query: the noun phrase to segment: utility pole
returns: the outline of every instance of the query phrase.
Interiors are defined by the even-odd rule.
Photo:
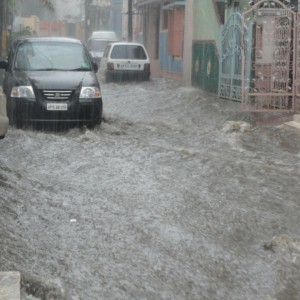
[[[4,49],[6,48],[5,41],[6,43],[4,36],[4,32],[6,29],[6,20],[5,15],[6,17],[7,4],[7,0],[2,0],[0,6],[0,48],[1,46],[0,53],[1,51],[0,56],[3,57],[5,53]]]
[[[128,39],[131,43],[132,41],[133,37],[132,26],[133,28],[132,15],[132,0],[128,0]]]
[[[1,46],[0,53],[0,57],[2,57],[2,48],[3,50],[2,43],[3,43],[2,39],[3,25],[3,4],[1,4],[0,7],[0,48]]]
[[[90,30],[89,31],[90,27],[90,5],[92,1],[93,0],[84,0],[85,12],[85,40],[87,40],[89,36]]]

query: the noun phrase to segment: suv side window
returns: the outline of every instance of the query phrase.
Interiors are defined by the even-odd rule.
[[[15,41],[11,48],[8,55],[8,62],[9,68],[11,68],[13,63],[14,55],[16,50],[17,44]]]

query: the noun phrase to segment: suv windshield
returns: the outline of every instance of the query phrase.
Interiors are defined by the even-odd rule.
[[[41,41],[35,42],[27,42],[21,43],[17,49],[16,60],[15,58],[14,66],[16,70],[30,71],[41,70],[91,70],[91,65],[87,55],[82,45],[74,43],[66,42]]]
[[[96,51],[103,51],[106,47],[111,41],[109,40],[102,40],[98,39],[100,40],[95,39],[97,40],[92,40],[90,44],[90,49]]]
[[[138,45],[115,45],[113,48],[111,55],[111,58],[114,59],[132,59],[143,60],[147,59],[147,56],[142,46]]]

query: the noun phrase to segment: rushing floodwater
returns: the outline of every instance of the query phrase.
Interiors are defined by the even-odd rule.
[[[76,129],[57,133],[10,129],[6,138],[0,142],[0,271],[20,271],[23,277],[23,299],[141,300],[158,299],[170,300],[259,299],[300,300],[300,135],[272,126],[255,125],[255,119],[249,114],[240,113],[238,103],[218,99],[197,89],[181,86],[175,81],[155,79],[144,83],[107,84],[102,86],[105,116],[105,121],[93,131]]]

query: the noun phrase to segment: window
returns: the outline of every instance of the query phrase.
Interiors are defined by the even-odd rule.
[[[167,30],[168,28],[168,16],[169,12],[167,10],[163,10],[162,13],[162,30]]]
[[[178,57],[182,57],[183,49],[183,44],[184,22],[184,9],[180,8],[176,8],[176,9],[170,11],[169,14],[168,22],[169,34],[168,46],[169,50],[169,55]]]

